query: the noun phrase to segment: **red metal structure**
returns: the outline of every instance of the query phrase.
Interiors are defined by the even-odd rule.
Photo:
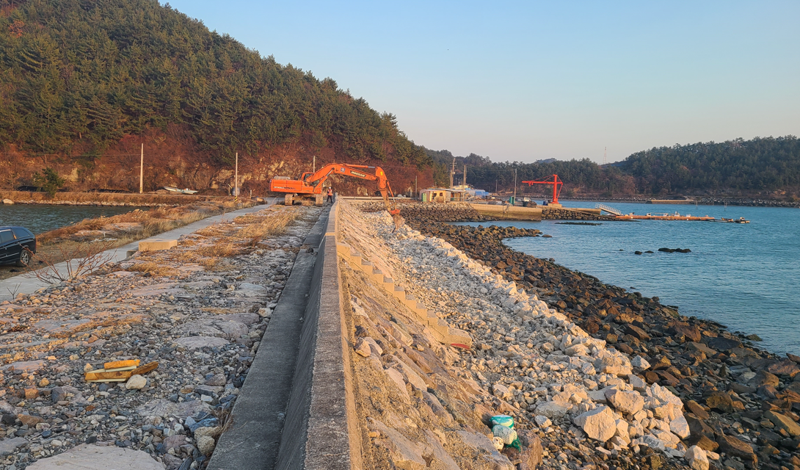
[[[521,183],[530,185],[531,186],[534,184],[542,184],[553,185],[553,197],[551,202],[555,204],[559,204],[558,197],[560,193],[562,187],[563,189],[563,183],[556,174],[552,175],[553,181],[522,181]]]
[[[344,164],[329,164],[314,172],[304,172],[299,180],[293,180],[287,177],[275,177],[270,182],[270,191],[283,193],[287,193],[285,199],[287,205],[291,205],[295,196],[306,197],[314,196],[318,205],[322,205],[324,181],[332,174],[339,174],[378,182],[378,189],[382,196],[388,211],[393,214],[400,212],[396,209],[392,208],[389,202],[389,196],[394,197],[383,168],[373,166]]]

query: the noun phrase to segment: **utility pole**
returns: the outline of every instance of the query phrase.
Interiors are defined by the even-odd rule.
[[[142,142],[141,147],[140,170],[140,184],[139,193],[142,194],[143,192],[143,149],[144,145]]]
[[[239,193],[238,182],[238,152],[236,152],[235,157],[235,181],[234,196],[238,198]]]
[[[312,173],[315,173],[315,161],[316,157],[314,156],[313,156]]]
[[[467,166],[468,165],[464,164],[463,177],[463,184],[465,187],[466,190],[467,180]]]
[[[604,159],[603,164],[605,167],[606,163],[607,149],[607,148],[608,147],[604,147]]]
[[[455,163],[455,157],[453,157],[453,158],[450,175],[450,188],[452,188],[454,184],[453,177],[454,179]]]
[[[516,203],[516,199],[517,181],[517,169],[515,169],[514,172],[514,200]]]

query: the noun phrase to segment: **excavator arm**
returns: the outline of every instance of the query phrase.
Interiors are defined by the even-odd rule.
[[[390,186],[383,169],[379,167],[362,165],[342,164],[328,164],[316,171],[304,173],[299,180],[275,178],[270,183],[270,190],[276,192],[293,193],[311,195],[321,195],[323,190],[323,184],[331,174],[336,174],[368,180],[377,181],[379,190],[387,210],[393,216],[400,213],[390,202],[389,197],[394,197]]]

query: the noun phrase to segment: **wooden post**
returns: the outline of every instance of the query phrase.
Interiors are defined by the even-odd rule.
[[[140,183],[139,194],[143,193],[143,149],[144,145],[142,142],[141,147],[140,168]]]

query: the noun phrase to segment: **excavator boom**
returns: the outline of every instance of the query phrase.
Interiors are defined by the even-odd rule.
[[[393,215],[400,212],[390,204],[389,197],[394,197],[383,169],[379,167],[373,166],[346,164],[328,164],[316,171],[303,173],[299,180],[294,180],[284,177],[275,177],[270,182],[270,191],[287,193],[287,201],[291,200],[289,194],[322,196],[324,183],[330,175],[335,174],[370,180],[378,182],[378,187],[388,211]]]

